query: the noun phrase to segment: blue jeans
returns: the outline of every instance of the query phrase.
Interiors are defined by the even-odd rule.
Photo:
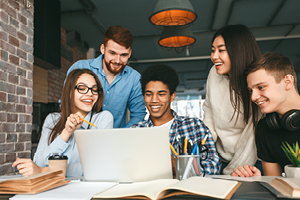
[[[261,172],[262,177],[264,175],[263,171],[262,162],[258,160],[257,161],[254,166],[260,170]],[[223,172],[224,168],[229,164],[226,162],[222,161],[221,165],[220,174],[223,175]],[[237,165],[236,167],[238,167]]]

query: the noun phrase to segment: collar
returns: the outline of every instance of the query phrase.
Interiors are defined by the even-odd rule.
[[[171,108],[171,112],[173,116],[174,121],[173,122],[171,126],[172,127],[173,126],[175,121],[177,121],[178,117],[177,113],[173,110]],[[150,118],[150,114],[147,120],[146,119],[146,124],[148,124],[148,127],[153,127],[154,126]]]

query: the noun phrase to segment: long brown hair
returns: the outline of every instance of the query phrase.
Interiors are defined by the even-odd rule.
[[[83,74],[88,74],[93,76],[96,82],[98,88],[102,88],[101,84],[96,74],[94,74],[91,70],[87,69],[76,69],[72,71],[71,71],[67,77],[62,91],[61,100],[60,110],[61,112],[61,116],[58,122],[53,128],[49,136],[48,142],[49,144],[54,141],[58,134],[60,134],[64,128],[67,120],[67,117],[72,113],[74,113],[75,107],[74,98],[74,94],[76,83],[79,77]],[[100,112],[104,100],[104,96],[103,91],[98,97],[98,98],[92,109],[93,112]]]
[[[237,114],[237,120],[240,113],[240,108],[242,103],[244,110],[244,122],[247,124],[251,115],[253,120],[257,119],[257,116],[251,114],[251,110],[255,109],[251,105],[251,101],[249,92],[247,86],[247,82],[244,73],[245,68],[257,57],[261,55],[258,45],[252,33],[249,28],[244,25],[229,25],[218,30],[215,34],[212,40],[212,44],[216,37],[222,36],[225,42],[226,49],[229,55],[231,62],[231,66],[229,83],[230,87],[230,99],[232,104],[234,108],[234,112],[232,118],[232,120],[236,112]]]

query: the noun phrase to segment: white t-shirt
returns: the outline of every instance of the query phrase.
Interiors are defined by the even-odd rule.
[[[174,120],[174,118],[172,118],[172,119],[164,124],[163,124],[159,126],[154,126],[157,127],[166,127],[169,131]]]

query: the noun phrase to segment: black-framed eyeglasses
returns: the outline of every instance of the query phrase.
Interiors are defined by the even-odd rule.
[[[87,94],[90,89],[92,93],[92,94],[96,95],[100,95],[102,93],[103,89],[104,88],[98,88],[97,86],[91,87],[89,87],[85,85],[77,85],[73,88],[76,89],[77,89],[77,91],[81,94]]]

